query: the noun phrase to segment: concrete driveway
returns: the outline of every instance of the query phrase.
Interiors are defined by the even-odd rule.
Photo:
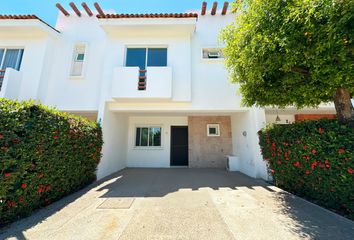
[[[283,191],[262,181],[250,178],[240,173],[230,173],[223,170],[209,169],[126,169],[115,174],[53,204],[37,212],[30,217],[15,223],[0,233],[0,239],[58,239],[62,240],[69,239],[194,239],[202,240],[209,239],[287,239],[354,239],[354,222],[344,218]]]

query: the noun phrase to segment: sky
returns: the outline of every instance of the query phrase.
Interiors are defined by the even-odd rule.
[[[0,14],[34,14],[51,25],[55,25],[58,12],[57,8],[55,6],[56,3],[60,3],[65,9],[70,10],[69,3],[74,2],[79,9],[82,10],[81,3],[86,2],[91,10],[94,10],[93,3],[98,2],[102,9],[112,9],[119,13],[174,13],[172,12],[182,13],[191,10],[201,9],[201,7],[203,0],[79,0],[81,1],[75,0],[0,0]],[[208,4],[208,9],[210,9],[214,0],[205,0]],[[219,9],[221,8],[224,1],[219,1]]]

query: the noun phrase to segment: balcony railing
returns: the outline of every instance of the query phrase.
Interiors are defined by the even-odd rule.
[[[149,67],[145,70],[141,70],[137,67],[119,67],[114,70],[114,76],[112,84],[112,98],[117,99],[172,99],[172,69],[169,67]]]

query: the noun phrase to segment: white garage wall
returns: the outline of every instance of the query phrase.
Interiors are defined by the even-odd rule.
[[[170,167],[170,130],[171,126],[188,126],[188,120],[187,116],[171,117],[158,117],[154,116],[152,117],[129,117],[128,149],[127,158],[127,167],[157,167],[166,168]],[[135,136],[136,132],[135,128],[141,126],[149,126],[149,125],[162,127],[162,136],[161,134],[162,148],[155,148],[147,149],[149,148],[140,149],[135,147]]]
[[[109,111],[107,107],[106,107],[101,121],[103,133],[103,140],[104,142],[102,152],[103,156],[102,156],[100,164],[98,165],[97,178],[100,179],[110,174],[122,169],[126,167],[127,146],[128,120],[128,116],[124,114],[119,114]]]

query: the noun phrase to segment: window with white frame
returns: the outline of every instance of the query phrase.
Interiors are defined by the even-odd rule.
[[[148,127],[136,127],[136,133],[135,146],[138,147],[161,147],[161,130],[162,128],[158,126],[150,126]]]
[[[220,136],[220,125],[218,124],[207,124],[207,136]]]
[[[82,76],[83,74],[85,57],[86,53],[86,44],[82,44],[76,44],[74,48],[73,58],[71,70],[71,76]]]
[[[203,48],[202,51],[202,59],[204,60],[223,59],[224,57],[223,53],[221,48]]]
[[[3,70],[4,70],[9,67],[14,69],[19,70],[21,65],[24,49],[6,48],[8,49],[2,48],[0,48],[0,69]]]

